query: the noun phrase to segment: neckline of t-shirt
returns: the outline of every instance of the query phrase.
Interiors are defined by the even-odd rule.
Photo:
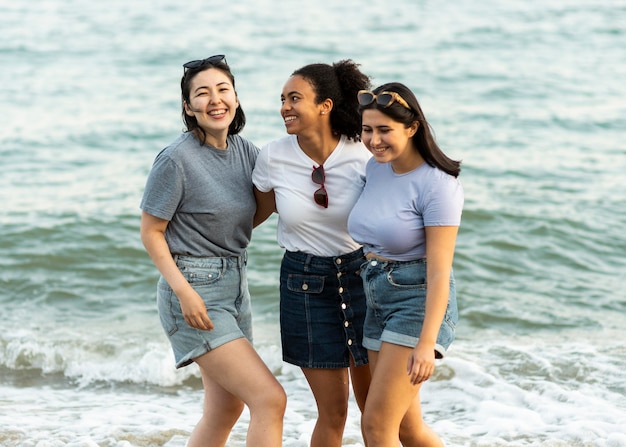
[[[346,136],[342,134],[337,144],[331,153],[323,164],[326,169],[332,166],[334,161],[339,155],[342,151],[345,145],[346,140]],[[295,147],[297,151],[300,155],[304,162],[311,164],[312,167],[318,167],[320,163],[318,163],[307,155],[302,149],[298,143],[296,135],[292,135],[293,139],[292,140]]]
[[[193,133],[189,132],[191,136],[197,143],[201,149],[209,149],[213,153],[223,156],[227,156],[231,151],[230,149],[233,143],[232,140],[231,135],[227,135],[227,147],[223,149],[222,148],[218,148],[210,144],[201,142],[197,139]]]
[[[412,174],[418,171],[427,164],[426,161],[422,161],[422,163],[413,169],[409,171],[403,173],[399,173],[395,172],[390,162],[387,163],[388,167],[388,168],[395,177],[401,177]]]

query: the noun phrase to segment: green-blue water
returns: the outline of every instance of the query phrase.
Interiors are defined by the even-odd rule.
[[[466,202],[455,261],[461,319],[455,343],[423,391],[425,417],[449,446],[626,446],[626,237],[626,3],[622,1],[430,2],[425,0],[280,2],[263,0],[214,5],[209,2],[68,0],[19,2],[0,1],[0,206],[0,445],[43,447],[183,446],[201,411],[202,395],[197,368],[175,371],[168,343],[158,323],[154,298],[157,273],[139,242],[139,202],[153,157],[181,131],[179,88],[183,62],[224,52],[237,78],[238,94],[249,121],[243,134],[259,145],[285,134],[278,111],[281,87],[293,70],[307,63],[353,58],[376,84],[398,79],[414,89],[442,147],[451,157],[462,159]],[[275,217],[255,231],[249,254],[257,349],[289,393],[284,446],[306,447],[314,422],[315,404],[300,370],[281,362],[277,311],[278,268],[282,252],[275,242]],[[344,445],[362,446],[357,407],[351,400]],[[232,434],[230,446],[245,445],[246,412]]]

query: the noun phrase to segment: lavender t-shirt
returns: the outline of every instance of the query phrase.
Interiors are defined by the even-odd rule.
[[[354,240],[362,244],[366,253],[370,252],[392,260],[405,261],[424,258],[426,253],[425,244],[425,226],[459,226],[464,200],[463,188],[458,179],[436,168],[424,163],[414,170],[407,173],[399,174],[394,173],[389,163],[379,163],[370,158],[366,168],[366,186],[348,218],[348,230]]]

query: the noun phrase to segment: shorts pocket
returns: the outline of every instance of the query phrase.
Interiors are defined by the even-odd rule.
[[[178,299],[164,279],[159,282],[157,293],[157,305],[159,317],[164,331],[170,336],[177,332],[178,328],[176,315],[180,315],[182,318],[182,313]]]
[[[287,287],[290,292],[299,293],[303,293],[318,294],[322,292],[324,287],[324,276],[312,275],[305,275],[289,274],[287,281]]]
[[[181,272],[190,285],[195,286],[203,286],[213,284],[220,280],[223,275],[223,269],[216,267],[198,267],[180,266],[179,268]]]
[[[388,272],[387,277],[388,282],[393,286],[403,288],[422,289],[426,289],[426,280],[424,274],[422,274],[421,270],[414,265],[408,265],[397,268],[393,268]]]

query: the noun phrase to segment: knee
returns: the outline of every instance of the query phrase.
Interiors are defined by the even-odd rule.
[[[285,412],[287,403],[287,397],[285,392],[282,386],[277,385],[276,389],[272,394],[269,400],[273,403],[272,406],[277,413],[282,418]]]
[[[250,411],[257,411],[261,413],[270,414],[282,418],[286,410],[287,398],[286,394],[282,386],[278,383],[277,383],[270,387],[265,387],[264,392],[257,395],[254,402],[250,406]]]
[[[328,425],[343,429],[344,426],[347,419],[348,411],[348,405],[347,401],[336,401],[331,404],[322,407],[318,406],[318,419],[324,423]]]
[[[362,414],[361,421],[361,429],[367,444],[378,445],[378,443],[384,436],[385,425],[381,417],[377,413],[370,411],[366,411]]]

